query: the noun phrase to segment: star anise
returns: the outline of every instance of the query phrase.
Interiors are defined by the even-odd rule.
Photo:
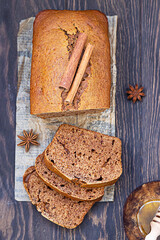
[[[133,86],[129,85],[130,91],[125,92],[130,95],[126,98],[134,100],[133,101],[134,104],[138,98],[139,102],[140,101],[142,100],[142,96],[144,96],[146,95],[142,92],[144,88],[142,87],[141,86],[138,90],[138,83],[137,85],[136,83],[135,88]]]
[[[17,135],[19,139],[23,140],[18,144],[16,145],[19,146],[24,146],[25,144],[25,151],[28,152],[30,147],[30,144],[37,145],[38,145],[40,144],[36,141],[34,140],[37,139],[38,135],[39,134],[34,135],[33,133],[33,129],[32,128],[28,134],[24,129],[23,131],[23,135],[25,136],[21,136]]]

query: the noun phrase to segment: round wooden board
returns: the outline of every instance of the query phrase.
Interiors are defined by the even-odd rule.
[[[124,206],[123,217],[124,226],[126,234],[129,240],[140,240],[144,239],[145,236],[140,232],[137,222],[137,214],[142,205],[147,202],[151,200],[155,200],[155,199],[159,200],[160,198],[160,181],[154,181],[142,185],[134,190],[128,197]]]

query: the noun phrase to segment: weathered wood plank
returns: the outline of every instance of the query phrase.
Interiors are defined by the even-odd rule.
[[[143,164],[143,182],[151,181],[160,179],[160,1],[142,1],[142,7],[141,11],[142,21],[141,25],[142,33],[141,44],[142,46],[141,50],[142,54],[142,83],[146,90],[146,95],[143,106],[142,113],[141,141],[143,142],[141,152]]]
[[[156,180],[160,177],[159,168],[160,145],[159,136],[160,123],[159,104],[159,97],[160,93],[159,82],[159,52],[160,36],[159,32],[160,20],[160,5],[158,0],[141,1],[131,0],[112,0],[108,1],[94,0],[57,0],[53,1],[45,0],[31,0],[27,1],[23,0],[1,0],[0,5],[0,71],[1,75],[0,86],[0,161],[1,165],[0,172],[0,208],[1,212],[0,225],[0,239],[90,239],[111,239],[121,240],[126,239],[123,227],[123,206],[126,198],[133,189],[145,182],[151,180]],[[41,217],[34,207],[29,203],[19,203],[14,200],[14,177],[15,109],[17,82],[17,64],[16,41],[19,20],[29,17],[34,16],[41,10],[50,8],[57,9],[73,9],[77,10],[92,9],[100,10],[108,15],[118,15],[117,56],[117,70],[118,74],[117,81],[116,110],[116,128],[117,136],[121,138],[123,143],[123,174],[116,186],[115,203],[98,203],[94,206],[86,217],[83,223],[75,230],[68,230],[61,228]],[[141,103],[137,103],[134,105],[126,99],[125,91],[128,85],[137,83],[145,87],[146,96]]]

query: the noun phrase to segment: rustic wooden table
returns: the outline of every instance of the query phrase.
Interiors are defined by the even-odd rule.
[[[133,189],[145,182],[160,179],[160,83],[160,0],[154,0],[65,0],[0,0],[0,100],[0,238],[5,240],[10,239],[16,240],[27,239],[43,240],[56,239],[80,239],[95,240],[99,239],[120,240],[126,239],[123,224],[123,207],[127,197]],[[123,164],[123,174],[116,185],[115,200],[113,203],[97,203],[85,218],[84,222],[75,230],[69,230],[61,228],[45,219],[37,212],[35,207],[29,202],[18,202],[14,200],[14,172],[15,150],[16,103],[17,81],[17,33],[20,20],[33,16],[43,9],[67,9],[74,10],[97,9],[108,15],[118,15],[117,54],[117,69],[118,73],[117,80],[116,107],[116,135],[123,141],[123,152],[122,156]],[[135,84],[144,85],[146,96],[142,102],[133,103],[127,100],[125,92],[129,84]]]

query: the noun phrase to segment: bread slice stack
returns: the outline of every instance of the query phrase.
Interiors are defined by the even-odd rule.
[[[36,205],[38,211],[49,220],[61,226],[71,229],[76,227],[82,222],[84,217],[95,202],[100,200],[103,196],[105,186],[110,185],[116,182],[122,173],[121,154],[121,143],[120,139],[77,127],[65,124],[63,124],[58,129],[52,141],[43,153],[36,158],[35,165],[27,169],[23,177],[24,186],[31,200],[32,204]]]

